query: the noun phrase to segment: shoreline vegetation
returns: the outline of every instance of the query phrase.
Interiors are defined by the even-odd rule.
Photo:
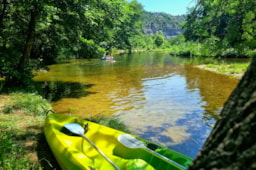
[[[43,108],[47,109],[51,109],[50,103],[49,103],[44,99],[40,96],[34,94],[16,93],[5,95],[0,95],[0,139],[1,137],[0,146],[0,151],[1,155],[0,160],[0,168],[9,169],[44,169],[50,169],[57,166],[54,158],[45,139],[43,132],[44,118],[44,112]]]
[[[43,130],[44,124],[44,120],[47,112],[52,112],[51,104],[40,96],[32,93],[13,93],[6,95],[0,95],[0,154],[1,152],[0,161],[0,168],[9,169],[60,169],[51,151],[45,138]],[[87,120],[98,123],[114,128],[127,132],[130,132],[127,128],[118,118],[114,117],[108,117],[101,116],[97,117],[89,118]]]
[[[228,64],[206,64],[196,65],[194,66],[200,69],[211,71],[219,74],[223,74],[228,76],[231,77],[235,78],[239,80],[241,79],[248,67],[250,63],[248,62],[249,63],[236,64],[238,63]]]

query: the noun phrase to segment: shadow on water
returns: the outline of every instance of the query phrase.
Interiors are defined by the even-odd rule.
[[[90,94],[96,94],[93,92],[89,92],[85,90],[88,89],[92,87],[94,85],[92,84],[74,83],[75,82],[69,83],[71,82],[50,82],[44,81],[46,82],[35,82],[37,91],[39,94],[48,100],[52,102],[58,101],[59,99],[64,98],[80,98],[86,96]]]
[[[181,153],[186,153],[186,155],[192,158],[195,158],[199,150],[200,150],[211,130],[211,128],[206,124],[205,124],[201,122],[205,120],[202,120],[200,116],[200,112],[198,110],[194,110],[194,111],[186,113],[184,117],[177,120],[174,124],[170,123],[164,123],[159,126],[160,127],[155,127],[154,125],[145,127],[145,128],[144,132],[139,135],[142,138],[159,143],[169,148]]]
[[[212,118],[208,118],[212,120],[204,120],[204,118],[200,117],[199,113],[196,109],[190,113],[187,113],[185,118],[181,118],[174,123],[179,126],[186,126],[186,132],[191,135],[188,138],[180,143],[175,144],[171,146],[168,147],[172,148],[176,148],[174,149],[179,152],[183,152],[187,153],[187,155],[194,158],[200,150],[211,131],[211,127],[215,122],[216,120]],[[209,121],[211,122],[210,124],[209,126]]]
[[[79,98],[84,97],[91,94],[96,94],[93,92],[89,92],[85,90],[90,88],[94,85],[92,84],[87,84],[70,82],[52,81],[37,82],[33,82],[25,89],[23,88],[22,90],[16,87],[6,87],[4,83],[6,83],[4,81],[0,81],[0,93],[9,93],[23,91],[27,92],[36,93],[40,95],[44,98],[51,102],[54,102],[59,100],[63,98]]]

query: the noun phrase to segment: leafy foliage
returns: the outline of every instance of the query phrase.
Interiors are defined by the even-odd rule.
[[[142,31],[140,18],[142,9],[142,6],[135,0],[129,3],[124,0],[93,0],[89,1],[85,0],[73,0],[51,1],[49,0],[15,1],[4,0],[0,5],[0,52],[1,50],[0,68],[1,76],[4,76],[9,85],[22,85],[26,86],[33,76],[31,72],[33,68],[37,69],[39,67],[56,62],[60,54],[64,58],[89,58],[102,56],[105,51],[111,51],[111,48],[132,49],[130,38]]]
[[[155,41],[154,41],[157,47],[160,47],[164,42],[164,37],[163,32],[159,31],[161,32],[158,32],[156,36]]]
[[[195,7],[188,16],[186,20],[186,24],[182,27],[186,30],[184,34],[187,40],[197,41],[204,44],[208,49],[212,49],[217,52],[213,55],[224,56],[247,56],[252,55],[252,51],[256,48],[256,42],[254,38],[256,34],[256,21],[255,23],[256,15],[255,17],[256,9],[256,1],[250,0],[229,0],[225,1],[217,0],[212,1],[206,0],[207,1],[200,0]]]

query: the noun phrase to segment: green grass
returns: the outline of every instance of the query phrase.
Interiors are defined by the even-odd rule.
[[[41,97],[41,96],[31,93],[27,94],[23,93],[13,93],[15,94],[11,94],[16,97],[15,98],[10,104],[4,106],[4,108],[3,112],[6,113],[10,113],[15,111],[16,110],[22,110],[26,113],[28,114],[32,114],[40,116],[46,115],[44,114],[49,110],[51,110],[51,106],[49,102]]]
[[[1,168],[6,169],[26,169],[29,167],[33,167],[33,165],[29,162],[28,157],[24,157],[24,154],[25,152],[21,145],[14,140],[16,136],[17,136],[15,132],[6,131],[2,131],[0,134],[0,154],[1,152],[0,161],[0,170]]]
[[[207,64],[206,67],[216,69],[218,72],[232,74],[240,74],[244,73],[249,65],[249,63],[233,63],[229,64]]]
[[[44,115],[45,109],[51,109],[51,105],[45,100],[39,96],[32,94],[16,93],[7,96],[3,99],[9,98],[3,104],[4,100],[0,101],[2,106],[0,109],[0,170],[3,169],[25,170],[30,169],[40,169],[40,162],[32,162],[28,159],[30,158],[29,154],[37,152],[37,146],[38,138],[39,134],[42,134],[42,129],[44,121]],[[35,143],[28,147],[25,143]]]
[[[18,93],[14,93],[3,98],[0,97],[0,163],[0,170],[11,169],[17,170],[38,169],[54,169],[55,167],[59,168],[57,162],[56,162],[46,141],[43,132],[43,126],[46,112],[51,109],[51,105],[44,99],[40,96],[33,94]],[[122,131],[129,132],[126,126],[116,117],[99,116],[88,119],[91,121],[105,125]],[[33,153],[38,156],[38,161],[31,161],[29,154]],[[33,145],[29,147],[25,144],[33,142]],[[8,100],[4,99],[8,98]]]

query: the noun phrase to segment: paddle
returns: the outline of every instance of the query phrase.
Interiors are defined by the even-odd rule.
[[[168,158],[148,148],[144,145],[144,143],[138,140],[132,136],[128,134],[122,134],[118,136],[118,141],[123,145],[129,148],[134,149],[145,149],[149,151],[153,154],[158,156],[173,164],[174,164],[180,168],[185,169],[183,170],[187,169],[187,168]]]
[[[119,169],[105,154],[90,140],[84,135],[85,131],[83,127],[80,124],[76,123],[68,123],[70,124],[65,124],[64,126],[67,130],[76,135],[78,135],[82,137],[94,147],[108,162],[117,170],[119,170]]]

